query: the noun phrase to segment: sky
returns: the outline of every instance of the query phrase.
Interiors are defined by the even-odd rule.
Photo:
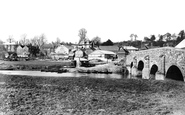
[[[130,34],[137,34],[139,40],[143,40],[145,36],[164,34],[168,32],[172,34],[174,33],[178,34],[181,30],[185,30],[185,9],[183,0],[0,0],[0,40],[6,41],[10,36],[17,40],[21,39],[22,35],[26,34],[28,39],[44,34],[49,42],[56,41],[57,36],[61,41],[68,42],[77,43],[79,39],[78,33],[81,28],[85,28],[87,31],[87,36],[90,40],[94,37],[99,36],[102,42],[106,41],[109,39],[115,42],[130,40]]]

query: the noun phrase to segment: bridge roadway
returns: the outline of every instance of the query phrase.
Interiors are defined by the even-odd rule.
[[[179,49],[171,47],[164,47],[160,48],[157,48],[145,50],[137,51],[130,53],[126,58],[126,63],[125,63],[129,71],[129,74],[132,76],[141,77],[139,78],[148,79],[165,79],[167,78],[177,80],[184,81],[185,77],[185,49]]]

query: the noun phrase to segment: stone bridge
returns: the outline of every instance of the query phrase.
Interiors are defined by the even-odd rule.
[[[167,78],[177,80],[184,81],[185,77],[185,50],[171,47],[161,47],[163,48],[159,48],[144,50],[133,52],[126,56],[126,65],[128,69],[131,76],[142,77],[140,78],[147,79],[163,79]]]

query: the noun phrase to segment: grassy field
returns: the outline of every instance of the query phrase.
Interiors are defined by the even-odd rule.
[[[185,114],[185,85],[183,82],[169,81],[171,80],[161,81],[153,81],[137,79],[112,79],[78,78],[58,78],[54,77],[46,78],[42,77],[16,76],[1,75],[0,79],[1,83],[0,88],[0,114],[13,115],[13,114],[22,115],[29,115],[27,114],[36,115],[55,115],[74,114],[78,115],[87,114],[91,114],[108,115],[112,114],[135,115],[175,115]]]

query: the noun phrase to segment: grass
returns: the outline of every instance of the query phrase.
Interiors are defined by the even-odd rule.
[[[0,85],[0,109],[1,113],[8,115],[15,114],[37,114],[52,115],[71,114],[75,114],[79,115],[84,114],[105,114],[103,115],[112,114],[137,115],[160,115],[173,114],[177,111],[182,112],[184,108],[183,104],[185,104],[185,86],[183,82],[169,81],[171,80],[161,81],[153,81],[137,79],[100,79],[83,77],[79,78],[56,78],[51,77],[47,78],[41,77],[15,76],[1,75],[0,80],[6,83]]]

